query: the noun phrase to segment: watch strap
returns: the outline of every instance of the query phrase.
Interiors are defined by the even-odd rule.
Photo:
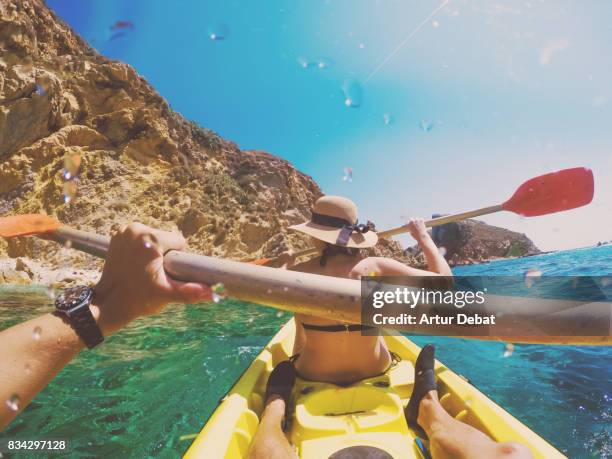
[[[71,317],[70,321],[77,334],[85,343],[89,349],[93,348],[104,341],[104,337],[96,322],[90,309],[88,307],[83,309]]]
[[[87,286],[76,286],[64,290],[57,296],[55,302],[56,314],[69,324],[90,350],[105,340],[99,327],[94,318],[90,308],[93,298],[94,290]]]

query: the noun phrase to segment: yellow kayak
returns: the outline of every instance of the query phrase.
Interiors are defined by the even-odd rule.
[[[407,425],[403,412],[412,391],[414,376],[414,363],[421,348],[403,336],[385,336],[389,349],[401,357],[402,361],[384,375],[367,379],[346,387],[301,380],[296,381],[292,397],[295,409],[287,431],[288,438],[297,449],[300,458],[315,459],[329,458],[334,453],[349,447],[367,446],[383,450],[394,458],[425,458],[416,440],[417,437]],[[274,366],[291,355],[295,332],[294,320],[289,320],[257,357],[224,398],[193,442],[184,457],[192,459],[236,459],[246,457],[249,445],[256,431],[262,410],[267,379]],[[542,438],[495,403],[464,379],[436,360],[436,372],[441,403],[448,412],[456,418],[477,428],[497,441],[515,441],[529,447],[536,458],[564,458],[565,456]]]

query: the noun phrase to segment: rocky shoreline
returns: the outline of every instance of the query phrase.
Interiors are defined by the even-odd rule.
[[[96,269],[77,269],[68,266],[62,267],[55,266],[43,263],[27,258],[6,258],[0,260],[0,284],[21,285],[38,285],[53,289],[62,288],[74,285],[83,284],[95,284],[100,277],[101,271]]]
[[[313,179],[294,168],[289,162],[266,152],[240,149],[237,145],[183,118],[129,65],[102,57],[39,0],[8,0],[0,2],[0,216],[43,212],[76,229],[109,235],[115,227],[134,221],[184,234],[193,253],[244,261],[273,257],[288,249],[299,250],[308,246],[305,236],[287,231],[288,226],[309,220],[312,205],[323,193]],[[37,238],[0,239],[0,284],[37,284],[56,286],[95,281],[99,276],[102,261]],[[439,241],[451,263],[478,262],[497,256],[519,256],[538,251],[532,243],[505,233],[504,229],[472,231],[469,224],[460,227],[458,242]],[[424,267],[423,255],[406,251],[395,241],[383,241],[368,254],[391,257],[417,267]]]

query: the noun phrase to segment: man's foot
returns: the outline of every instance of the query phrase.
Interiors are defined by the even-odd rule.
[[[426,394],[433,390],[437,390],[437,386],[435,380],[434,366],[435,354],[435,347],[431,344],[427,344],[420,352],[415,363],[415,380],[412,394],[405,410],[405,416],[409,426],[422,438],[427,439],[427,435],[417,421],[420,402]]]
[[[296,374],[292,361],[284,361],[276,365],[269,377],[266,388],[265,402],[268,403],[273,398],[279,397],[282,398],[285,404],[285,411],[289,405],[289,401],[294,384],[295,384]]]

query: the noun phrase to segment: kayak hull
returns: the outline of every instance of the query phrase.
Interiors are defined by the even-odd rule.
[[[345,448],[369,448],[393,458],[424,458],[416,435],[407,425],[403,412],[412,391],[414,380],[414,364],[420,348],[404,336],[384,336],[389,349],[400,357],[401,361],[386,373],[345,387],[332,384],[297,379],[292,396],[293,411],[286,434],[302,459],[328,458]],[[291,319],[260,353],[223,399],[185,454],[184,458],[212,458],[235,459],[246,457],[262,412],[267,379],[274,366],[291,355],[295,333],[295,323]],[[436,372],[441,403],[452,416],[481,430],[496,441],[514,441],[529,447],[536,458],[561,458],[566,457],[530,429],[492,401],[463,378],[436,361]]]

